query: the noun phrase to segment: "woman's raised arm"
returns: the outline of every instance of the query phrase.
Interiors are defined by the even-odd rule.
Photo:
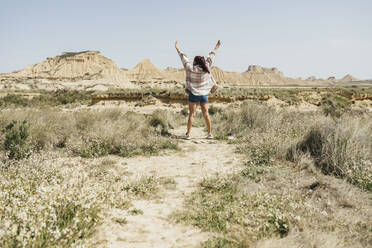
[[[176,39],[175,43],[175,47],[178,53],[182,53],[181,52],[178,46],[178,42]]]
[[[221,42],[219,39],[214,49],[212,49],[214,50],[210,52],[206,60],[207,63],[209,67],[211,67],[214,61],[214,56],[215,58],[216,53],[219,48],[221,44]]]
[[[191,70],[192,68],[191,64],[190,63],[189,59],[186,54],[182,53],[179,48],[178,45],[178,41],[175,42],[175,47],[181,59],[183,65],[186,71],[187,70]]]

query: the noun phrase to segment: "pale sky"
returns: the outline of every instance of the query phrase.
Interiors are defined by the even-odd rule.
[[[180,48],[191,57],[198,55],[207,55],[219,38],[223,42],[216,58],[215,65],[227,71],[244,72],[251,63],[268,67],[277,67],[287,76],[305,78],[312,75],[324,78],[331,76],[341,77],[348,73],[360,79],[372,79],[372,0],[267,0],[263,1],[221,0],[186,1],[182,0],[138,0],[122,1],[116,0],[0,0],[0,73],[7,73],[42,61],[47,57],[53,57],[65,51],[99,50],[106,57],[111,58],[120,68],[131,68],[145,58],[149,58],[155,66],[163,69],[168,66],[180,68],[181,63],[174,48],[174,41],[178,39]]]

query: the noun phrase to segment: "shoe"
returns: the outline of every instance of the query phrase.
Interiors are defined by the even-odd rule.
[[[206,138],[207,139],[213,139],[213,135],[210,133],[209,132]]]
[[[185,134],[185,139],[187,140],[191,140],[190,134],[188,133]]]

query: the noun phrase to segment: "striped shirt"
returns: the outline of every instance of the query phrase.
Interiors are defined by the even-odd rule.
[[[196,65],[194,66],[190,63],[189,59],[185,53],[179,52],[179,55],[181,59],[186,72],[186,88],[193,94],[198,96],[207,95],[209,94],[211,89],[216,83],[211,73],[205,72],[203,70],[200,66]],[[217,50],[212,50],[214,51],[210,52],[206,60],[208,68],[211,68]]]

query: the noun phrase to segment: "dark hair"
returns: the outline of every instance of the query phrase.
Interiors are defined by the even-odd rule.
[[[195,64],[200,66],[203,70],[205,72],[210,73],[210,71],[207,65],[205,58],[202,56],[195,56],[194,61]]]

